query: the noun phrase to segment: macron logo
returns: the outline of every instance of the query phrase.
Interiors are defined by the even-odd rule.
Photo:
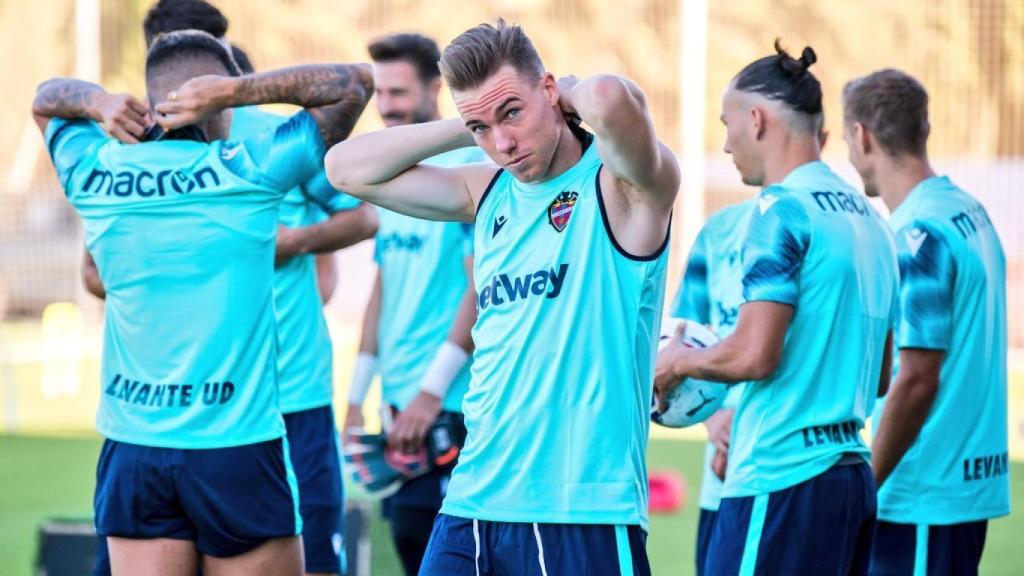
[[[922,230],[917,228],[913,228],[906,233],[906,239],[911,251],[912,256],[916,257],[923,243],[927,239],[927,234]]]
[[[778,197],[771,194],[764,194],[759,198],[758,202],[759,206],[760,214],[763,215],[771,208],[774,203],[778,201]]]
[[[222,149],[221,155],[221,159],[229,161],[233,159],[242,149],[242,145],[239,144],[231,148],[226,148]]]
[[[507,222],[507,217],[503,215],[495,218],[493,222],[492,233],[492,239],[496,236]]]

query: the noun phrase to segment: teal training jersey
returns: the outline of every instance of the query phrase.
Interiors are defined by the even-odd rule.
[[[892,215],[891,226],[896,233],[901,279],[899,313],[894,329],[896,347],[944,351],[937,396],[919,436],[878,493],[878,518],[891,522],[935,525],[977,521],[1005,515],[1010,512],[1007,404],[1007,368],[1006,265],[1001,243],[982,205],[944,177],[933,177],[920,182]],[[876,429],[882,415],[884,402],[879,402],[873,415]]]
[[[598,178],[602,165],[590,136],[587,149],[575,166],[543,184],[525,184],[500,170],[481,200],[474,231],[475,262],[474,275],[479,317],[472,334],[476,347],[471,383],[463,405],[468,435],[441,510],[445,514],[490,521],[589,524],[647,525],[648,489],[645,463],[655,354],[663,299],[667,256],[663,248],[649,258],[632,257],[620,249],[609,232]]]
[[[844,453],[857,453],[868,461],[871,453],[859,435],[877,396],[885,343],[894,313],[898,279],[896,254],[892,232],[865,198],[820,162],[809,162],[795,169],[780,183],[766,187],[759,195],[743,248],[744,294],[745,302],[766,301],[792,306],[793,316],[783,344],[781,363],[769,378],[747,383],[735,415],[723,497],[754,496],[781,490],[817,476],[838,462]]]
[[[468,224],[422,220],[379,208],[379,226],[376,238],[375,255],[382,281],[382,297],[378,333],[378,358],[384,401],[404,410],[420,391],[421,380],[441,346],[447,339],[461,302],[469,286],[464,259],[472,254],[472,227]],[[485,153],[476,146],[448,152],[428,159],[424,164],[448,167],[488,161]],[[451,384],[442,403],[445,410],[462,412],[462,401],[469,383],[472,362],[468,362]]]
[[[315,255],[307,254],[292,258],[276,268],[274,276],[274,307],[277,324],[278,355],[277,360],[278,381],[281,411],[285,414],[330,405],[333,394],[332,346],[318,288]],[[289,190],[280,205],[278,223],[287,227],[303,227],[321,222],[333,213],[357,207],[360,203],[349,196],[336,192],[321,169],[313,178]],[[286,118],[254,107],[234,108],[230,138],[237,140],[255,136],[279,126]]]
[[[275,371],[276,341],[272,297],[274,246],[278,206],[286,191],[321,171],[324,146],[317,124],[309,114],[302,111],[278,127],[249,139],[212,142],[172,140],[126,146],[107,138],[94,122],[51,120],[45,138],[67,198],[84,221],[86,247],[95,260],[106,292],[104,348],[101,372],[103,389],[97,420],[98,431],[107,438],[133,444],[174,448],[217,448],[258,442],[281,437],[285,431],[279,409]]]
[[[756,200],[749,200],[723,209],[710,216],[700,231],[691,250],[685,271],[670,314],[674,317],[694,320],[711,327],[723,339],[734,331],[743,299],[743,287],[742,248],[750,218],[757,204]],[[720,504],[722,481],[711,471],[711,462],[716,450],[713,443],[708,442],[705,451],[704,471],[700,494],[700,508],[716,511]],[[722,408],[736,408],[743,389],[742,383],[730,387]]]

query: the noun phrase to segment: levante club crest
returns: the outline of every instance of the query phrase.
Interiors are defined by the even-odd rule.
[[[568,223],[578,198],[578,193],[571,191],[564,191],[555,199],[549,207],[548,214],[550,223],[557,232],[562,232]]]

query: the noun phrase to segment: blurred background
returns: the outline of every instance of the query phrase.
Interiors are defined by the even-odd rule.
[[[770,53],[776,36],[794,53],[811,44],[820,58],[812,70],[823,83],[829,140],[824,159],[856,186],[862,184],[848,162],[842,137],[840,94],[846,80],[883,67],[898,67],[920,78],[931,94],[932,165],[982,201],[1001,236],[1008,261],[1008,294],[1011,347],[1010,435],[1016,498],[1023,499],[1024,449],[1024,15],[1022,0],[729,0],[501,0],[469,2],[462,0],[213,0],[230,20],[229,38],[249,53],[257,70],[315,61],[367,61],[366,43],[385,33],[414,31],[433,36],[442,47],[464,29],[500,16],[523,25],[554,75],[612,72],[628,75],[645,90],[660,137],[680,155],[684,172],[683,190],[676,208],[668,296],[674,295],[691,241],[707,214],[757,192],[742,185],[722,145],[725,134],[718,119],[721,93],[732,76],[752,60]],[[30,574],[38,522],[49,515],[89,515],[97,441],[92,422],[99,395],[98,370],[102,306],[80,287],[81,225],[62,194],[29,111],[36,84],[52,76],[72,75],[102,83],[109,90],[144,96],[142,20],[151,0],[0,0],[0,70],[4,87],[0,97],[0,235],[0,574]],[[702,452],[701,429],[672,434],[657,430],[651,446],[652,467],[682,470],[694,500],[678,514],[654,519],[650,544],[655,574],[690,574]],[[326,311],[335,344],[336,398],[344,399],[358,338],[358,325],[372,279],[372,242],[337,253],[341,282]],[[1013,549],[1011,533],[1024,531],[1024,523],[1011,518],[993,523],[984,574],[1024,574],[1024,552]],[[373,574],[393,574],[387,541],[374,549]],[[371,102],[356,132],[382,126]],[[443,112],[455,114],[449,98],[442,96]]]

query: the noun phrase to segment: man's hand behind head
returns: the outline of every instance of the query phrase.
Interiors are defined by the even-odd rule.
[[[224,109],[226,100],[231,91],[230,84],[236,80],[227,76],[206,75],[193,78],[182,84],[180,88],[169,93],[166,101],[157,104],[155,108],[157,115],[156,121],[163,128],[168,131],[188,125],[200,123]]]
[[[100,117],[98,121],[107,134],[123,143],[130,144],[138,143],[142,137],[146,129],[152,122],[152,116],[148,107],[130,94],[112,94],[100,93],[95,96],[95,109]]]

